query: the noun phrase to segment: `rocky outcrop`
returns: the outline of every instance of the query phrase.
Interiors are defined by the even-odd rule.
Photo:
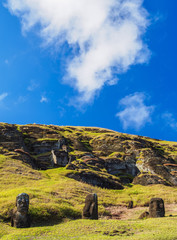
[[[75,179],[86,182],[90,184],[108,188],[119,189],[121,185],[130,183],[143,185],[156,184],[161,184],[177,186],[177,143],[168,142],[132,135],[124,134],[105,129],[84,127],[62,127],[51,125],[38,125],[36,124],[22,125],[0,123],[0,153],[10,157],[10,158],[20,160],[36,169],[41,169],[43,170],[54,167],[65,167],[73,171],[70,175]]]
[[[52,150],[51,153],[51,158],[52,166],[55,167],[64,167],[68,164],[69,160],[68,152],[59,150]]]
[[[153,174],[149,174],[145,173],[144,175],[143,173],[139,175],[134,178],[132,183],[135,184],[137,184],[145,186],[155,184],[161,184],[169,186],[170,184],[166,181],[157,175]]]
[[[88,171],[81,170],[76,172],[70,173],[67,176],[76,180],[79,181],[103,188],[112,189],[123,189],[123,187],[119,181],[119,179],[113,176],[107,174],[99,173],[87,170]]]

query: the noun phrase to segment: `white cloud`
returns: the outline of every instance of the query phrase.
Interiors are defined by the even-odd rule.
[[[43,103],[47,103],[48,101],[48,99],[44,96],[42,96],[40,102]]]
[[[176,130],[177,130],[177,122],[175,118],[172,113],[167,112],[163,114],[162,117],[166,122],[166,124],[170,126],[172,128]]]
[[[78,90],[80,97],[84,102],[88,102],[94,97],[95,93],[99,90],[106,84],[111,84],[116,83],[115,74],[119,74],[128,70],[131,65],[145,62],[149,56],[149,52],[147,46],[143,43],[142,36],[145,31],[148,24],[147,17],[147,13],[143,7],[143,0],[55,0],[6,0],[6,7],[14,14],[20,18],[23,27],[23,31],[28,31],[33,27],[37,25],[40,29],[40,35],[44,41],[45,46],[51,45],[60,46],[66,41],[74,52],[74,57],[68,64],[67,73],[63,80]]]
[[[151,122],[151,115],[153,111],[154,107],[152,106],[146,106],[144,102],[146,98],[145,94],[143,93],[138,92],[131,95],[129,95],[124,98],[120,100],[119,104],[123,106],[124,108],[125,109],[121,111],[115,116],[119,117],[119,118],[123,125],[123,128],[126,129],[130,127],[135,129],[138,130],[144,126],[147,122]]]
[[[0,102],[4,100],[8,95],[8,93],[4,93],[0,94]]]
[[[29,91],[33,91],[39,87],[39,85],[35,80],[31,80],[30,83],[30,84],[27,89]]]

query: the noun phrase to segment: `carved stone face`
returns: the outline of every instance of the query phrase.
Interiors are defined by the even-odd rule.
[[[164,206],[162,200],[160,199],[161,200],[157,199],[159,200],[152,201],[151,205],[152,203],[152,209],[154,209],[156,211],[161,211],[159,210],[163,209]]]
[[[150,217],[163,217],[165,216],[165,212],[164,201],[160,198],[152,198],[150,202],[149,209]]]
[[[24,193],[22,193],[18,195],[16,199],[16,201],[17,211],[23,213],[21,212],[26,213],[28,212],[29,204],[29,198],[28,194]]]

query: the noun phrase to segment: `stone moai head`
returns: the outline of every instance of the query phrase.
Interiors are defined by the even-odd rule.
[[[16,198],[16,205],[17,209],[14,209],[11,216],[11,225],[12,227],[21,228],[25,228],[30,227],[31,223],[31,221],[30,217],[28,213],[29,205],[29,195],[25,193],[20,193]]]
[[[160,217],[164,217],[165,215],[165,210],[164,203],[163,199],[159,198],[153,198],[150,200],[149,209],[149,217],[154,218]]]
[[[132,209],[133,207],[133,201],[129,201],[127,207],[128,209]]]
[[[27,213],[29,208],[29,195],[25,193],[23,193],[19,194],[16,198],[16,201],[17,211],[21,213]]]
[[[149,216],[149,212],[146,211],[144,212],[140,215],[138,219],[147,219]]]
[[[93,219],[97,220],[98,218],[98,201],[97,194],[91,194],[87,195],[87,196],[85,200],[85,205],[83,209],[83,219]]]

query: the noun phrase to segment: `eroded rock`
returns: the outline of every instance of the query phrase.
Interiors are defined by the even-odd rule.
[[[40,169],[45,170],[52,167],[63,167],[68,163],[67,169],[78,170],[85,170],[78,174],[80,175],[79,180],[92,184],[109,188],[113,186],[114,190],[118,179],[121,184],[126,184],[131,183],[144,185],[157,184],[161,184],[173,186],[177,186],[177,172],[176,155],[174,154],[177,150],[177,145],[168,142],[164,144],[164,142],[156,139],[152,139],[133,135],[124,134],[105,129],[82,127],[62,127],[51,125],[30,124],[26,125],[19,125],[0,123],[0,153],[10,157],[10,158],[20,160],[36,169]],[[94,172],[103,172],[117,177],[115,179],[101,176]],[[55,153],[56,159],[51,160],[51,153],[52,149]],[[90,171],[92,171],[93,180],[85,179],[90,177]],[[102,177],[105,179],[101,183]],[[89,174],[87,170],[89,168]]]
[[[137,176],[133,179],[133,184],[139,184],[145,186],[155,184],[162,184],[168,186],[169,186],[169,183],[160,177],[160,176],[153,174],[144,173],[143,175],[143,173]]]
[[[112,189],[119,189],[119,190],[124,188],[119,181],[118,178],[112,176],[107,174],[103,174],[95,172],[89,171],[90,170],[83,171],[85,170],[81,170],[76,172],[70,173],[67,176],[76,180],[79,181],[87,183],[91,185],[96,186],[103,188]]]
[[[66,151],[56,150],[52,150],[51,153],[51,158],[52,166],[55,167],[64,167],[68,164],[69,160],[68,152]]]

